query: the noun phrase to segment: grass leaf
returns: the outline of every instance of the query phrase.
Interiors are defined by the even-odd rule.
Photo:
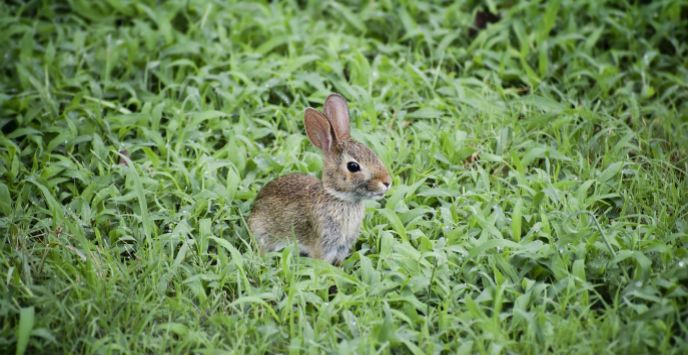
[[[16,329],[17,344],[16,347],[16,354],[21,355],[25,353],[34,324],[34,318],[35,312],[34,307],[26,307],[20,309],[19,318],[19,323]]]

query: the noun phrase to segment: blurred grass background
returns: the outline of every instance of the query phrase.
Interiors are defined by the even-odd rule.
[[[9,1],[0,4],[0,295],[0,353],[688,353],[688,193],[686,187],[688,131],[688,0],[632,1],[294,1],[274,2],[206,1]],[[302,117],[305,106],[320,107],[329,92],[339,92],[350,101],[354,137],[375,149],[395,178],[387,199],[369,203],[359,242],[342,269],[286,252],[260,256],[244,225],[257,191],[269,180],[289,172],[319,173],[322,159],[303,134]]]

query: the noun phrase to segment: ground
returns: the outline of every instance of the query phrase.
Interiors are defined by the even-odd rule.
[[[638,1],[431,1],[257,2],[182,0],[165,2],[114,0],[100,2],[46,0],[0,3],[0,353],[597,353],[688,353],[688,188],[688,3],[680,0]],[[349,99],[354,137],[376,151],[393,175],[392,189],[384,200],[368,202],[359,242],[341,267],[284,252],[261,255],[244,224],[259,188],[283,173],[320,174],[320,152],[308,142],[302,125],[305,106],[321,108],[325,96],[336,91]]]

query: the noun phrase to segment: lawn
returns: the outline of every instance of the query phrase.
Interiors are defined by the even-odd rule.
[[[0,353],[294,353],[464,354],[468,353],[685,354],[688,350],[688,4],[685,0],[631,1],[321,1],[247,2],[214,0],[138,1],[35,0],[2,2],[0,15]],[[384,200],[368,201],[360,238],[341,268],[285,251],[261,255],[245,225],[260,187],[283,173],[321,173],[321,153],[309,143],[302,122],[305,107],[321,108],[326,95],[338,91],[350,102],[353,137],[374,149],[392,173],[392,188]]]

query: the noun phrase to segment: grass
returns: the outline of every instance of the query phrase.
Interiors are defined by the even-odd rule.
[[[688,353],[688,25],[688,1],[605,1],[423,2],[252,2],[183,0],[164,2],[116,0],[101,2],[43,0],[0,4],[0,272],[0,353]],[[322,162],[304,134],[302,117],[305,106],[320,107],[329,92],[339,92],[350,100],[354,137],[374,148],[393,174],[393,188],[384,201],[369,202],[359,242],[341,268],[285,252],[260,256],[244,224],[258,190],[268,181],[288,172],[320,173]]]

